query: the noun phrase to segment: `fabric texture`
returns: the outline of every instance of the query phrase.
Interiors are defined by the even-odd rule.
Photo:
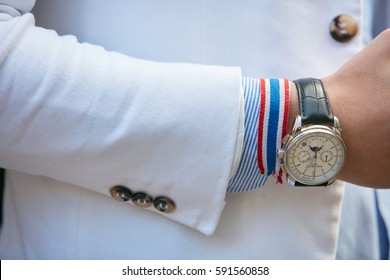
[[[361,23],[360,1],[320,1],[304,0],[300,6],[293,1],[237,1],[166,0],[163,6],[159,0],[110,1],[100,0],[39,0],[33,11],[38,26],[54,30],[66,38],[59,39],[55,33],[34,28],[34,32],[16,33],[9,22],[1,26],[2,45],[12,43],[9,47],[1,50],[2,66],[18,66],[14,85],[23,85],[20,81],[32,74],[42,77],[38,64],[53,70],[56,65],[48,63],[54,50],[60,55],[62,42],[77,52],[74,36],[80,41],[103,46],[95,59],[96,48],[84,43],[85,52],[74,58],[84,58],[92,63],[91,74],[100,71],[106,60],[107,50],[121,53],[104,74],[94,78],[84,75],[64,90],[63,81],[72,71],[61,70],[56,84],[41,78],[39,84],[52,85],[46,94],[33,84],[28,91],[24,86],[22,97],[11,112],[13,124],[18,124],[19,111],[23,114],[43,96],[58,105],[44,111],[61,117],[54,119],[37,113],[53,125],[42,127],[33,119],[39,140],[49,137],[60,149],[55,150],[44,141],[35,141],[28,148],[25,165],[19,164],[17,171],[8,169],[6,179],[4,225],[0,237],[0,254],[3,259],[17,258],[40,259],[333,259],[335,254],[343,189],[341,181],[331,188],[311,189],[290,188],[285,184],[277,184],[271,179],[260,189],[250,192],[226,193],[226,187],[235,165],[234,155],[239,141],[242,103],[241,75],[252,77],[285,77],[291,79],[307,76],[321,77],[336,69],[360,49],[360,33],[345,46],[334,42],[328,33],[329,20],[341,13],[348,13]],[[169,196],[178,206],[174,215],[163,215],[113,200],[107,193],[112,183],[126,184],[131,190]],[[126,123],[121,120],[139,114],[147,119],[147,128],[136,122]],[[73,142],[65,138],[63,142],[53,140],[87,132],[93,136]],[[63,65],[79,65],[73,69],[79,76],[84,68],[75,60],[63,58]],[[129,113],[130,97],[138,101],[133,115]],[[41,40],[45,55],[33,56]],[[124,67],[117,71],[116,63],[133,67],[131,73]],[[136,94],[125,94],[130,82]],[[6,141],[19,147],[28,142]],[[77,109],[86,109],[88,114],[77,113]],[[120,144],[114,156],[109,152]],[[176,129],[167,125],[173,119]],[[137,145],[142,147],[141,151],[133,153]],[[224,65],[229,67],[210,67],[205,65]],[[195,120],[204,127],[196,129]],[[22,59],[16,64],[16,54]],[[78,107],[81,96],[83,108]],[[50,33],[50,40],[42,40]],[[89,85],[95,90],[85,90]],[[102,94],[101,89],[112,94]]]
[[[234,160],[241,108],[241,75],[240,68],[196,65],[181,63],[161,63],[135,59],[88,44],[79,44],[73,36],[58,36],[55,32],[34,27],[34,18],[30,13],[1,23],[0,87],[2,140],[0,144],[0,166],[30,174],[44,176],[90,189],[109,196],[109,188],[115,185],[124,185],[135,191],[142,191],[154,196],[167,196],[175,200],[178,210],[168,215],[151,208],[147,209],[209,234],[213,232],[225,203],[226,188]]]
[[[236,175],[230,180],[227,191],[230,192],[239,192],[252,190],[265,185],[267,176],[273,174],[281,180],[281,174],[279,161],[277,159],[277,151],[281,146],[281,142],[286,133],[288,116],[289,100],[290,89],[288,80],[280,79],[265,79],[243,78],[243,88],[245,104],[245,126],[243,152],[239,166]]]

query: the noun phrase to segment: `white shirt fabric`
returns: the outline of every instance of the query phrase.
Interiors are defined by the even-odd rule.
[[[0,238],[0,258],[64,259],[335,259],[343,187],[340,182],[330,188],[289,188],[286,184],[278,185],[270,178],[263,189],[246,193],[224,194],[234,163],[234,155],[240,145],[241,76],[298,78],[308,76],[321,77],[335,70],[362,47],[362,32],[349,42],[344,44],[334,41],[329,34],[329,22],[340,13],[350,14],[361,27],[363,12],[360,1],[303,1],[298,5],[290,1],[178,1],[137,0],[90,1],[84,0],[52,1],[38,0],[33,12],[39,26],[56,30],[60,35],[73,34],[80,41],[102,46],[107,50],[87,44],[79,45],[73,36],[58,37],[55,32],[34,27],[34,17],[28,14],[1,22],[0,79],[2,140],[0,144],[0,165],[8,169],[5,194],[4,224]],[[126,185],[132,190],[167,196],[175,201],[177,208],[173,213],[162,214],[152,208],[147,211],[130,204],[117,202],[109,196],[109,187],[118,184]],[[20,1],[0,1],[23,12],[31,3],[19,6]],[[105,50],[123,53],[109,53]]]

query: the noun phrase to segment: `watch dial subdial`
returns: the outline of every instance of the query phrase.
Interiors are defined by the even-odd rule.
[[[320,156],[321,161],[325,162],[329,162],[332,161],[333,157],[333,153],[329,150],[325,150],[327,151],[323,151]]]
[[[299,162],[306,162],[310,157],[310,153],[307,151],[301,151],[300,153],[299,151],[298,158]]]

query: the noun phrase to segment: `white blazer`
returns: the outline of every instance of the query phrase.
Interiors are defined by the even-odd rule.
[[[242,144],[242,113],[241,76],[295,78],[308,76],[321,77],[333,71],[362,48],[362,8],[359,0],[343,1],[296,1],[204,0],[134,0],[130,1],[38,0],[33,11],[34,16],[28,13],[34,1],[24,0],[1,0],[0,47],[0,165],[7,169],[4,205],[4,223],[0,237],[0,258],[64,259],[333,259],[335,255],[343,190],[341,182],[329,188],[290,188],[271,177],[264,188],[246,193],[226,194],[226,186],[239,158]],[[174,200],[177,209],[170,213],[162,213],[152,206],[144,209],[127,202],[120,202],[111,198],[109,188],[116,185],[123,185],[135,192],[145,192],[153,197],[164,196]],[[330,21],[339,14],[347,14],[353,17],[359,26],[359,33],[348,43],[336,42],[329,34]]]

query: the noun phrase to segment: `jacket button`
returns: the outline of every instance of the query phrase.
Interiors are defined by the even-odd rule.
[[[348,15],[342,14],[340,15],[339,15],[333,19],[330,25],[330,33],[333,38],[334,39],[339,42],[346,42],[350,40],[357,34],[358,28],[358,24],[354,18]]]
[[[166,197],[157,197],[156,199],[155,197],[153,204],[156,209],[161,212],[168,213],[174,211],[176,208],[175,203],[170,199]]]
[[[116,200],[124,202],[128,201],[132,199],[132,192],[126,187],[118,185],[119,186],[114,186],[109,189],[111,190],[109,190],[112,197],[113,198]]]
[[[152,205],[153,201],[153,198],[150,196],[144,193],[140,192],[136,193],[134,193],[132,199],[133,203],[139,207],[144,208],[146,208]]]

